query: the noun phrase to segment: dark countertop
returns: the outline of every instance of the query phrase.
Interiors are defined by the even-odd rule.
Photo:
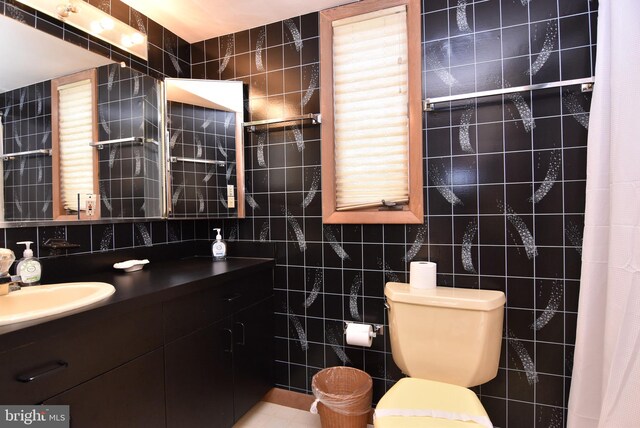
[[[51,316],[18,323],[0,326],[0,351],[27,343],[34,338],[53,329],[63,330],[67,327],[81,323],[89,317],[107,313],[112,316],[149,305],[155,304],[221,284],[257,271],[274,268],[275,260],[265,258],[228,258],[224,261],[212,261],[211,257],[193,257],[188,259],[159,262],[154,264],[153,260],[140,271],[127,273],[113,269],[108,271],[74,277],[71,273],[65,282],[85,281],[110,283],[116,288],[115,293],[102,301],[71,311]]]

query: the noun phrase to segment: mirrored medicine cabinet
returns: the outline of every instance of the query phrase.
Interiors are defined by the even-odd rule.
[[[170,218],[215,218],[244,217],[244,186],[237,183],[244,183],[243,150],[243,82],[166,78],[165,82],[168,177],[168,209]]]
[[[236,218],[244,216],[243,171],[243,132],[242,83],[185,79],[167,79],[163,82],[4,16],[0,16],[0,36],[13,42],[0,45],[0,52],[6,60],[0,66],[0,227],[62,224],[66,222],[112,222],[168,218]],[[64,100],[58,97],[58,88],[70,85],[73,100],[73,84],[69,84],[68,77],[93,72],[93,105],[80,107],[71,102],[68,109],[71,119],[61,119]],[[76,135],[74,114],[79,114],[93,109],[91,137],[81,152],[70,146],[65,135]],[[86,194],[95,194],[96,200],[87,202]],[[63,126],[63,120],[71,124],[71,131]]]

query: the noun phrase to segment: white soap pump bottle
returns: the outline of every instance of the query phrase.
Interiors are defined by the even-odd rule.
[[[212,253],[214,260],[218,261],[226,259],[226,255],[227,251],[226,244],[222,239],[222,237],[220,233],[221,229],[219,228],[214,228],[213,230],[217,231],[216,241],[212,245]]]
[[[37,258],[33,257],[33,251],[29,246],[34,243],[31,241],[22,241],[16,243],[22,245],[23,243],[26,247],[23,253],[23,258],[19,262],[16,268],[16,274],[21,277],[21,282],[25,285],[39,285],[42,271],[41,264]]]

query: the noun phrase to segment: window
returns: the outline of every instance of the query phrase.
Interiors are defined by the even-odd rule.
[[[416,0],[365,0],[324,11],[320,15],[321,54],[320,58],[321,84],[323,198],[323,223],[422,223],[424,218],[422,186],[422,135],[420,41],[420,3]],[[396,204],[400,209],[383,208],[383,202]]]
[[[96,150],[89,145],[97,140],[96,70],[89,70],[52,80],[52,142],[53,206],[53,219],[63,220],[76,219],[80,210],[82,219],[85,208],[87,194],[98,194],[98,158]]]

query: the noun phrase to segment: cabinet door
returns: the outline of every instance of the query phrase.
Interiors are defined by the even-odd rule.
[[[97,428],[160,428],[165,426],[163,367],[163,349],[157,349],[117,368],[45,401],[45,405],[70,405],[71,427],[80,428],[86,427]]]
[[[197,331],[165,345],[165,373],[167,412],[167,424],[168,428],[229,427],[233,425],[232,335],[231,326],[231,319],[227,318],[208,327]]]
[[[273,315],[272,298],[268,298],[239,312],[234,316],[234,413],[236,422],[273,387]]]

